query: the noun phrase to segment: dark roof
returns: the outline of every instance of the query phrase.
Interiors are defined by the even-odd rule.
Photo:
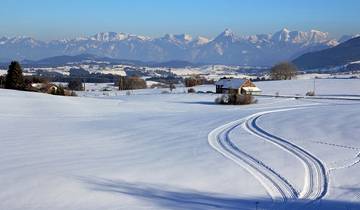
[[[223,87],[221,88],[232,89],[238,89],[245,83],[246,79],[234,78],[230,79],[221,79],[215,83],[215,85],[219,85]]]

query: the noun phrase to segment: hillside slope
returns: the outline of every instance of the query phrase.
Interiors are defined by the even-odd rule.
[[[356,61],[360,61],[360,36],[349,40],[337,46],[327,49],[315,52],[307,53],[293,60],[293,63],[302,69],[310,69],[323,68],[344,65]]]
[[[304,209],[304,203],[289,201],[291,208],[282,208],[281,196],[274,199],[279,203],[273,203],[268,191],[259,180],[259,176],[255,176],[248,171],[250,167],[261,169],[264,175],[269,175],[273,170],[272,183],[288,185],[300,193],[308,177],[303,165],[293,154],[249,132],[241,125],[233,127],[227,132],[220,132],[219,138],[225,142],[233,154],[238,155],[232,160],[215,150],[208,143],[210,132],[257,113],[262,113],[253,124],[249,121],[250,128],[254,129],[259,127],[298,146],[314,155],[331,169],[328,183],[331,193],[326,194],[322,201],[313,203],[321,210],[359,209],[360,166],[357,162],[360,145],[356,133],[360,123],[359,102],[301,100],[274,98],[258,98],[258,103],[242,107],[214,105],[215,94],[183,94],[182,88],[177,88],[173,94],[160,94],[161,89],[134,90],[130,96],[124,91],[100,92],[95,91],[83,92],[84,97],[65,97],[0,89],[0,127],[1,131],[0,146],[0,209],[55,210],[96,210],[100,209],[139,210],[149,209],[172,210],[255,209],[255,203],[259,202],[259,209]],[[357,94],[360,80],[349,80],[320,80],[317,85],[319,94]],[[308,90],[312,80],[260,82],[256,84],[266,92],[276,92],[293,94]],[[245,153],[252,158],[251,165],[239,164]],[[196,89],[207,88],[213,90],[215,86],[203,86]],[[272,112],[279,109],[289,109],[283,112]]]

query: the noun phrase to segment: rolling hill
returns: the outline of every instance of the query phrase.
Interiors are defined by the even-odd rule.
[[[360,61],[360,37],[356,37],[338,45],[334,47],[327,49],[319,51],[307,53],[293,60],[293,63],[301,69],[313,69],[326,68],[344,65],[358,61]]]

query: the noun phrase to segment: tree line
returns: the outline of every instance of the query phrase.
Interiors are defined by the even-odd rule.
[[[129,77],[121,76],[117,82],[114,85],[119,87],[119,90],[130,90],[139,89],[143,89],[147,88],[146,81],[140,78],[141,77],[132,76],[134,77]]]
[[[197,76],[192,76],[194,77],[185,78],[184,83],[185,86],[187,87],[191,87],[200,85],[209,84],[214,84],[214,80],[209,80],[203,77]]]
[[[12,61],[8,68],[7,74],[4,76],[0,76],[0,88],[28,91],[34,91],[39,90],[45,92],[45,90],[40,89],[36,89],[31,85],[35,83],[49,84],[49,80],[43,77],[38,77],[30,76],[26,77],[23,75],[23,71],[20,63],[16,61]],[[61,85],[57,85],[57,91],[50,91],[49,93],[56,95],[66,95],[66,89],[74,91],[84,91],[84,84],[79,76],[83,76],[84,72],[80,72],[80,70],[76,70],[72,69],[72,75],[78,75],[78,78],[74,77],[68,80],[67,88]],[[119,79],[115,80],[115,85],[119,87],[119,90],[124,90],[143,89],[147,88],[146,81],[139,77],[135,76],[125,77],[123,76],[117,77]]]
[[[48,83],[48,80],[43,78],[33,77],[24,77],[22,69],[20,63],[16,61],[12,61],[9,66],[6,76],[0,76],[0,88],[3,88],[19,90],[26,90],[31,91],[34,89],[30,86],[34,83]],[[270,79],[275,80],[286,80],[291,79],[295,77],[297,72],[297,67],[291,63],[283,62],[273,66],[270,70]],[[115,79],[115,85],[119,87],[119,90],[125,90],[142,89],[147,88],[146,81],[139,77],[135,76],[120,76]],[[197,76],[192,76],[194,77],[185,78],[184,83],[186,87],[191,87],[204,84],[213,84],[214,81],[201,77]],[[84,87],[81,78],[73,78],[68,80],[68,84],[67,88],[71,90],[79,91],[84,90]],[[77,75],[81,73],[84,74],[84,72],[77,71],[73,70],[71,73],[74,75]],[[55,93],[61,95],[64,91],[63,92],[64,87],[59,86],[60,93]],[[174,88],[174,82],[170,82],[170,89]]]
[[[8,68],[7,74],[4,76],[0,76],[0,88],[19,90],[26,91],[46,92],[50,94],[57,95],[67,95],[72,96],[77,95],[71,90],[83,90],[83,87],[81,81],[74,80],[69,83],[67,87],[60,85],[55,85],[50,83],[46,78],[30,76],[24,76],[22,68],[19,62],[15,61],[12,61]],[[34,83],[43,84],[38,87],[34,87],[32,86]]]
[[[273,80],[288,80],[293,79],[296,75],[297,71],[298,71],[296,66],[294,64],[287,62],[282,62],[273,66],[270,70],[270,78]]]

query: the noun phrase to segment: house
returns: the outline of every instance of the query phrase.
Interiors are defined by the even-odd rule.
[[[58,88],[56,85],[48,83],[32,83],[31,86],[33,91],[43,92],[50,93],[56,92]]]
[[[52,84],[48,84],[46,87],[46,92],[50,94],[55,94],[53,93],[57,92],[58,88],[56,85]]]
[[[216,87],[216,93],[231,94],[241,94],[258,95],[261,93],[261,89],[260,89],[252,82],[248,79],[244,79],[234,78],[228,79],[224,78],[226,79],[221,79],[215,83]]]

